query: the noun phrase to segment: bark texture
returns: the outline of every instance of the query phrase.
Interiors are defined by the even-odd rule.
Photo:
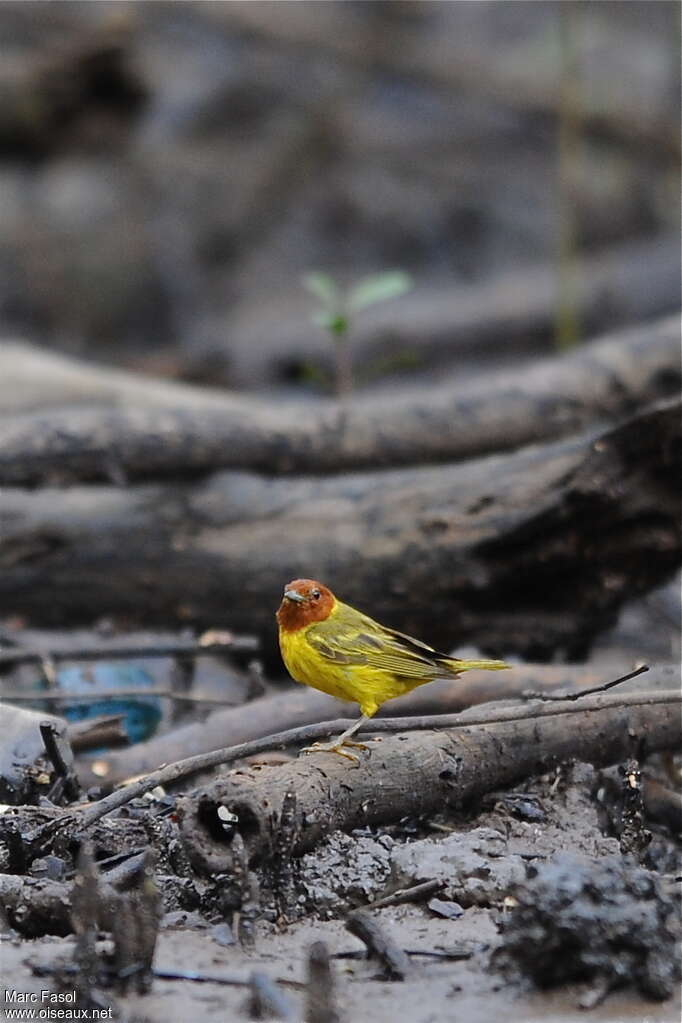
[[[445,807],[459,807],[489,791],[546,771],[570,757],[602,766],[628,758],[633,747],[650,751],[679,748],[682,736],[678,693],[669,693],[670,700],[656,705],[618,705],[619,698],[603,696],[590,699],[590,710],[578,706],[524,720],[509,720],[440,731],[411,731],[370,742],[371,751],[363,754],[357,768],[339,756],[321,753],[303,756],[290,764],[275,768],[251,767],[234,771],[180,801],[181,830],[192,862],[206,872],[229,871],[231,862],[231,837],[220,828],[216,810],[222,804],[238,817],[235,827],[253,861],[271,856],[287,792],[296,792],[294,854],[304,853],[334,831],[384,824],[408,816],[432,813]]]
[[[291,473],[335,473],[346,470],[450,462],[565,436],[592,425],[614,422],[650,402],[673,394],[680,386],[679,319],[672,317],[615,334],[563,356],[551,356],[471,382],[435,384],[389,396],[358,396],[343,411],[332,401],[277,403],[143,378],[111,370],[99,370],[70,360],[7,344],[0,351],[0,409],[8,413],[0,419],[0,484],[27,486],[55,483],[188,477],[222,468],[253,470],[277,475]]]
[[[620,605],[666,580],[680,562],[679,517],[680,481],[679,404],[667,403],[645,411],[615,429],[464,464],[314,478],[277,479],[236,472],[217,473],[196,485],[114,487],[96,486],[38,491],[6,489],[0,511],[0,614],[27,614],[35,623],[72,624],[106,614],[150,622],[186,621],[260,633],[277,664],[274,613],[285,581],[306,575],[327,581],[342,598],[391,625],[445,649],[471,641],[488,654],[517,654],[538,661],[556,653],[581,660],[594,636],[614,622]]]

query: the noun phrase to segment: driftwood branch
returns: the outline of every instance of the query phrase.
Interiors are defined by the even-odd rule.
[[[488,375],[477,384],[457,382],[404,392],[401,396],[359,396],[344,410],[330,400],[303,407],[300,402],[278,402],[276,409],[265,401],[169,383],[148,381],[117,371],[73,368],[72,374],[85,373],[87,402],[0,418],[0,484],[25,486],[51,482],[129,480],[189,476],[225,468],[280,473],[321,473],[358,468],[454,461],[564,436],[595,423],[613,421],[650,402],[674,393],[680,382],[678,318],[670,317],[642,327],[633,328],[585,345],[568,355],[543,358],[534,363]],[[17,347],[8,344],[0,354],[0,377],[16,375]],[[55,360],[69,380],[69,360]]]
[[[343,731],[356,720],[337,719],[331,721],[290,729],[255,740],[193,756],[158,769],[120,788],[78,813],[77,818],[81,827],[90,826],[108,813],[158,786],[168,786],[181,779],[239,759],[289,745],[309,743]],[[572,705],[538,703],[518,706],[497,706],[493,704],[481,711],[473,708],[460,714],[444,714],[407,718],[373,718],[371,729],[373,733],[393,733],[408,729],[453,728],[460,726],[535,719],[541,717],[555,717],[577,712]],[[665,690],[657,693],[633,693],[618,697],[600,696],[586,698],[580,708],[581,712],[613,706],[643,706],[661,704],[678,704],[682,699],[677,691]]]
[[[299,854],[311,848],[331,832],[387,823],[405,816],[427,814],[447,806],[459,806],[497,788],[543,772],[571,757],[604,766],[628,758],[635,742],[649,751],[677,748],[682,741],[681,695],[677,691],[662,694],[588,697],[576,705],[538,703],[524,716],[519,707],[492,707],[459,715],[454,729],[452,717],[430,722],[439,731],[414,730],[373,743],[356,769],[332,755],[320,753],[271,770],[245,768],[224,777],[181,800],[178,807],[183,838],[195,867],[208,872],[230,870],[231,840],[217,841],[210,822],[221,805],[239,818],[235,827],[253,860],[268,858],[273,848],[272,820],[277,820],[287,791],[296,790],[297,829],[293,853]],[[393,730],[393,723],[378,721],[371,726],[376,732]],[[426,728],[428,717],[418,722]]]
[[[443,648],[470,641],[489,652],[541,660],[556,652],[582,659],[594,635],[614,622],[620,604],[664,581],[680,562],[678,405],[666,402],[606,432],[462,464],[321,478],[267,479],[251,473],[218,473],[197,486],[74,487],[65,492],[6,489],[0,513],[0,612],[29,614],[34,622],[71,623],[107,614],[161,621],[182,619],[208,625],[224,621],[238,631],[258,630],[277,665],[274,613],[285,580],[304,574],[326,579],[343,598],[394,626]]]
[[[55,822],[51,820],[44,830],[50,833],[64,823],[75,821],[81,828],[90,826],[107,814],[157,786],[167,786],[196,773],[243,758],[288,745],[308,743],[345,730],[352,722],[345,718],[288,730],[252,741],[194,756],[163,767],[129,783],[74,815],[65,815]],[[460,726],[526,720],[548,717],[556,717],[579,712],[571,705],[537,703],[519,706],[497,706],[493,704],[480,712],[474,708],[459,715],[435,715],[418,718],[376,719],[372,721],[372,731],[377,733],[396,732],[408,729],[453,728]],[[585,698],[579,713],[616,706],[631,707],[677,704],[682,700],[677,690],[667,691],[649,694],[635,693],[617,697],[606,695]],[[283,799],[288,799],[288,793],[284,793]]]
[[[282,692],[261,697],[237,707],[214,712],[205,721],[189,724],[119,752],[110,752],[97,757],[97,774],[93,773],[91,761],[82,761],[77,769],[84,788],[100,783],[117,784],[127,778],[155,770],[162,763],[170,764],[188,757],[262,738],[271,734],[326,721],[339,710],[339,702],[317,691],[299,685]],[[455,682],[447,681],[434,682],[384,706],[378,716],[450,714],[488,702],[526,697],[529,690],[544,698],[553,690],[576,691],[603,683],[603,675],[584,665],[543,665],[525,664],[507,673],[470,672]],[[648,684],[653,688],[672,688],[678,683],[679,671],[676,665],[655,667],[648,675]]]

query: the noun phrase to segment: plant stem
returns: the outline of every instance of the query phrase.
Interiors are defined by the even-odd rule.
[[[353,382],[352,377],[352,356],[347,334],[335,336],[336,368],[336,393],[338,398],[342,402],[349,397],[352,391]]]
[[[581,110],[579,88],[578,48],[581,10],[572,0],[564,0],[558,7],[561,68],[559,87],[557,181],[558,205],[557,302],[555,316],[555,343],[558,349],[569,348],[578,342],[580,334],[578,263],[578,227],[576,215],[581,135]]]

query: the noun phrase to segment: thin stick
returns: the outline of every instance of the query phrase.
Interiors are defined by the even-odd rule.
[[[0,650],[0,666],[40,662],[46,659],[59,660],[87,661],[105,659],[129,659],[186,656],[196,657],[225,652],[255,652],[261,647],[256,636],[232,636],[229,640],[207,644],[203,644],[198,640],[178,640],[142,646],[96,646],[85,648],[68,648],[50,651],[33,650],[18,648]]]
[[[433,894],[443,888],[446,882],[438,879],[432,879],[404,889],[400,889],[385,897],[369,903],[367,909],[378,909],[408,903],[417,902]]]
[[[152,967],[151,973],[155,978],[172,981],[174,980],[191,982],[243,987],[249,987],[251,983],[251,975],[209,974]],[[76,974],[77,968],[70,963],[57,966],[28,959],[26,964],[36,976],[50,976],[58,972],[70,976]],[[279,977],[273,978],[276,982],[299,990],[305,987],[304,983],[290,978]]]
[[[418,956],[438,959],[461,960],[470,959],[474,953],[475,948],[463,944],[459,946],[450,946],[449,948],[419,949],[404,948],[405,953],[409,956]],[[338,951],[330,955],[330,959],[353,960],[362,960],[367,958],[367,950]]]
[[[352,724],[347,718],[289,729],[269,736],[186,758],[160,768],[123,786],[97,802],[76,813],[77,824],[82,827],[88,827],[110,812],[159,785],[164,786],[195,773],[239,759],[294,744],[305,743],[340,732]],[[534,707],[527,704],[505,707],[493,706],[487,711],[472,712],[468,711],[457,714],[397,718],[375,719],[368,730],[373,733],[392,733],[412,730],[443,729],[576,713],[574,707],[538,704]],[[659,704],[664,703],[681,704],[682,696],[678,690],[665,690],[655,693],[634,693],[619,697],[597,696],[580,710],[598,711],[621,707]]]
[[[66,759],[73,760],[72,753],[67,739],[58,730],[57,726],[52,721],[42,721],[39,727],[45,750],[58,778],[62,778],[64,794],[69,801],[75,801],[80,795],[80,787],[71,766]]]
[[[104,699],[129,698],[139,698],[144,699],[151,697],[167,698],[181,702],[227,706],[240,706],[237,702],[220,697],[187,694],[168,689],[150,688],[128,688],[126,689],[100,689],[90,692],[81,693],[64,690],[27,693],[21,690],[0,690],[0,701],[31,702],[53,702],[70,704],[97,702]]]
[[[634,678],[650,670],[648,665],[642,665],[637,669],[627,674],[612,681],[597,686],[563,694],[555,694],[540,692],[529,691],[523,694],[523,699],[538,699],[557,702],[564,701],[574,701],[583,697],[608,691],[610,689]]]
[[[244,975],[244,976],[224,974],[206,974],[195,972],[180,971],[154,967],[152,971],[153,975],[157,978],[165,980],[173,980],[188,981],[196,983],[208,983],[233,986],[246,987],[250,986],[250,976]]]

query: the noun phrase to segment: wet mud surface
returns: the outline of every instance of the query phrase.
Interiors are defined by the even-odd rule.
[[[259,869],[260,907],[254,923],[255,947],[241,946],[227,908],[227,879],[181,879],[172,870],[156,879],[165,903],[154,963],[156,975],[147,994],[106,992],[120,1019],[176,1020],[250,1019],[248,979],[257,970],[276,982],[294,1019],[303,1019],[308,950],[314,941],[324,941],[330,953],[340,1020],[393,1020],[396,1016],[420,1023],[451,1019],[574,1020],[589,1019],[664,1022],[679,1020],[679,878],[682,874],[680,844],[665,828],[657,830],[639,865],[632,855],[623,856],[606,804],[606,774],[584,764],[572,764],[506,792],[487,796],[478,812],[445,815],[428,820],[410,820],[370,833],[336,834],[294,863],[287,922],[277,919],[268,871]],[[350,911],[427,880],[440,886],[419,904],[394,905],[372,911],[386,933],[408,954],[411,969],[404,980],[388,980],[385,968],[344,925]],[[5,932],[0,948],[3,976],[21,991],[41,991],[52,982],[35,972],[72,959],[75,937],[48,935],[30,940]],[[111,822],[121,848],[128,824],[130,851],[140,837],[139,821]],[[201,977],[201,982],[161,976],[189,971]]]
[[[470,908],[456,921],[436,919],[423,907],[405,906],[382,910],[382,921],[405,948],[431,950],[469,942],[475,950],[470,960],[459,961],[412,956],[414,975],[404,982],[384,982],[373,962],[339,959],[333,960],[339,1007],[345,1020],[393,1020],[397,1017],[419,1023],[436,1023],[449,1018],[482,1021],[497,1019],[567,1021],[587,1018],[577,1006],[585,985],[573,984],[551,992],[541,992],[522,980],[510,983],[489,967],[491,952],[499,940],[490,910]],[[255,968],[281,980],[305,982],[305,954],[312,941],[323,939],[332,953],[361,952],[362,943],[347,933],[341,920],[304,921],[291,925],[285,934],[259,934],[257,954],[249,955],[236,946],[222,947],[207,931],[191,927],[162,930],[157,947],[157,968],[167,970],[191,970],[208,974],[227,972],[245,977]],[[245,1011],[246,989],[215,984],[155,979],[151,992],[143,997],[132,994],[118,1000],[125,1013],[155,1021],[249,1019]],[[680,1003],[677,997],[661,1002],[645,1001],[630,990],[617,991],[587,1017],[593,1020],[624,1020],[669,1023],[679,1020]],[[46,985],[23,965],[27,957],[49,962],[58,954],[68,954],[72,940],[49,937],[20,945],[2,945],[4,973],[20,989],[38,991]],[[300,1011],[303,996],[299,988],[281,985],[293,1006]]]

